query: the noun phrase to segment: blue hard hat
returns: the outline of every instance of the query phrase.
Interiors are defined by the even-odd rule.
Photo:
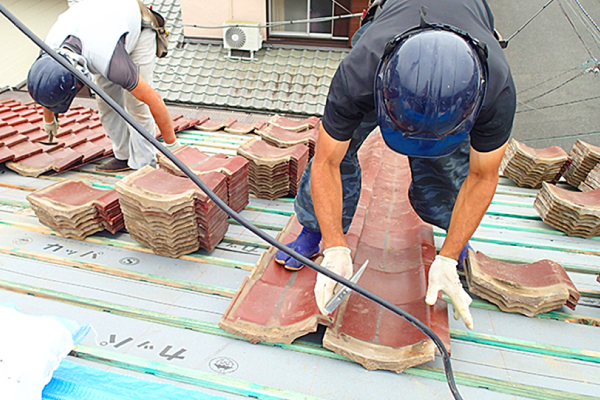
[[[375,104],[380,128],[386,144],[396,152],[412,157],[440,157],[453,153],[467,137],[474,124],[481,107],[485,93],[487,68],[485,57],[486,49],[463,32],[445,26],[437,25],[422,29],[414,29],[397,37],[388,44],[378,67],[375,82]]]
[[[28,92],[35,101],[46,108],[55,113],[63,113],[67,111],[77,93],[83,84],[76,77],[76,76],[47,54],[44,54],[37,58],[31,67],[28,74],[27,83]]]

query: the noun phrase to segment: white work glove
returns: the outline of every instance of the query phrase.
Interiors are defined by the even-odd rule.
[[[173,143],[169,144],[165,142],[165,146],[168,150],[172,152],[178,148],[181,147],[181,144],[177,138],[176,139]]]
[[[432,264],[429,273],[429,282],[425,302],[432,307],[436,302],[438,297],[438,293],[441,289],[450,299],[453,307],[455,320],[461,317],[468,329],[473,329],[473,320],[469,310],[469,306],[472,301],[471,297],[467,294],[459,280],[458,274],[456,270],[457,261],[443,256],[437,255]]]
[[[353,271],[353,266],[350,248],[339,246],[326,249],[323,251],[324,257],[321,266],[347,279],[351,278]],[[316,280],[314,291],[316,299],[317,305],[322,314],[327,315],[325,308],[326,304],[333,298],[335,289],[337,282],[319,273]]]
[[[50,139],[55,138],[59,127],[59,125],[58,121],[54,115],[53,117],[53,121],[49,123],[44,121],[44,129],[46,133]]]

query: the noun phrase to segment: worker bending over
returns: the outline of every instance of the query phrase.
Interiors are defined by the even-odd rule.
[[[178,146],[171,117],[161,97],[151,86],[156,57],[158,55],[156,30],[149,24],[149,20],[156,17],[139,0],[85,0],[72,6],[60,16],[46,37],[46,43],[64,57],[76,68],[95,82],[109,96],[129,113],[148,132],[154,136],[157,125],[168,147],[173,149]],[[83,84],[70,72],[47,54],[43,52],[33,64],[28,75],[28,90],[33,99],[44,107],[44,126],[50,137],[54,136],[59,127],[57,115],[66,112]],[[115,172],[130,169],[136,169],[155,164],[156,156],[153,146],[124,121],[112,108],[97,96],[101,122],[111,139],[115,158],[96,168],[104,172]]]
[[[361,173],[357,152],[369,133],[379,125],[384,140],[391,149],[408,157],[412,174],[409,196],[412,207],[423,220],[447,231],[446,238],[430,269],[426,303],[435,305],[440,289],[450,297],[456,317],[460,316],[469,329],[474,325],[468,308],[472,300],[460,284],[456,268],[459,260],[463,262],[470,239],[490,204],[498,182],[498,170],[512,127],[516,106],[515,88],[508,63],[494,35],[493,17],[486,0],[387,0],[378,4],[380,8],[371,22],[361,28],[360,37],[348,55],[340,64],[330,86],[314,157],[302,177],[294,208],[304,230],[289,246],[308,258],[318,253],[321,239],[324,247],[322,266],[346,278],[352,276],[352,258],[345,237],[356,210],[361,188]],[[321,312],[333,295],[335,282],[319,273],[314,291]],[[297,270],[303,265],[280,250],[275,259],[288,269]]]

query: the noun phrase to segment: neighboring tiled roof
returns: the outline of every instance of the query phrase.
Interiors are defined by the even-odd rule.
[[[322,115],[330,82],[340,62],[349,51],[342,49],[337,50],[312,48],[297,49],[278,47],[265,47],[256,53],[257,61],[235,60],[225,58],[227,52],[220,43],[185,43],[182,48],[177,48],[177,44],[183,42],[183,30],[179,0],[155,0],[146,2],[165,17],[170,33],[169,53],[166,58],[158,60],[155,72],[155,87],[167,102],[171,102],[210,106],[226,107],[282,113],[312,115]]]

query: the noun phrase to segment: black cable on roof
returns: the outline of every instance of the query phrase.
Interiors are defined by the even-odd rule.
[[[455,381],[449,354],[441,339],[427,326],[418,319],[390,302],[378,296],[355,283],[338,275],[319,265],[276,240],[252,224],[233,210],[222,200],[197,176],[182,162],[176,157],[152,135],[148,132],[121,107],[94,83],[83,74],[72,66],[65,58],[60,56],[9,11],[4,5],[0,3],[0,12],[40,48],[73,74],[100,97],[124,119],[131,126],[178,167],[182,171],[216,204],[233,219],[268,243],[288,254],[317,272],[322,274],[402,317],[417,328],[432,340],[442,355],[446,378],[453,397],[457,400],[462,400]]]

